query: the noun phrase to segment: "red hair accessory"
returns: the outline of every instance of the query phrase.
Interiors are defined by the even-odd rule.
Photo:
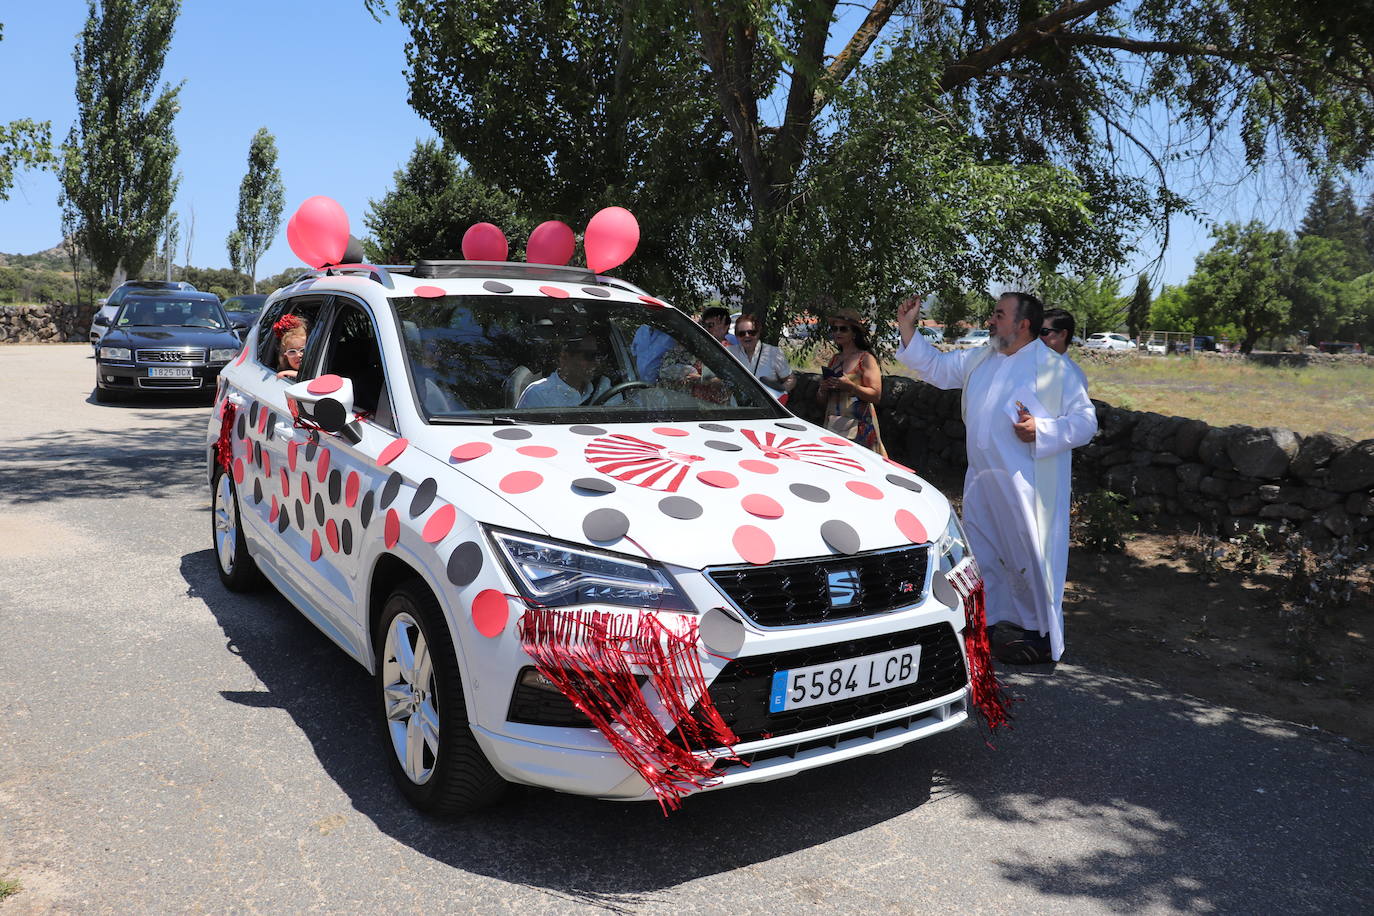
[[[285,315],[273,325],[273,330],[280,340],[287,332],[305,328],[305,323],[301,318],[295,315]]]

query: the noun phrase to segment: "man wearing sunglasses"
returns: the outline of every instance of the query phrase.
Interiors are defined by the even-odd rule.
[[[1066,358],[1070,367],[1082,381],[1085,391],[1088,387],[1086,376],[1080,366],[1068,356],[1067,351],[1076,329],[1076,323],[1073,315],[1064,309],[1052,308],[1044,311],[1044,323],[1039,332],[1041,342]]]
[[[590,336],[566,339],[561,346],[558,367],[549,377],[533,382],[521,393],[517,408],[560,407],[590,404],[598,394],[610,388],[610,381],[604,376],[593,383],[600,355],[598,342]]]
[[[988,323],[992,342],[986,347],[942,353],[914,331],[922,303],[918,297],[901,304],[897,313],[902,346],[895,356],[928,383],[943,389],[961,388],[968,460],[963,503],[963,524],[984,581],[988,625],[999,624],[993,650],[999,660],[1016,665],[1058,661],[1064,649],[1062,599],[1067,564],[1071,449],[1089,442],[1097,428],[1096,415],[1084,384],[1063,355],[1037,344],[1045,315],[1039,299],[1025,292],[1002,294]]]

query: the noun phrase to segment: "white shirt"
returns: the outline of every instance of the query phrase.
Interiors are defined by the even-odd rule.
[[[603,376],[594,390],[590,382],[580,391],[573,388],[555,371],[551,376],[531,383],[520,396],[517,408],[557,407],[562,406],[577,406],[590,403],[594,394],[610,389],[610,381]]]

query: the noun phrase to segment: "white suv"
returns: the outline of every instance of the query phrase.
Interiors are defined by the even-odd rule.
[[[1127,336],[1117,333],[1093,333],[1089,337],[1083,347],[1087,349],[1116,350],[1132,350],[1136,349]]]
[[[628,284],[580,269],[466,262],[421,262],[404,273],[371,267],[315,276],[273,294],[237,361],[223,371],[206,450],[219,574],[230,589],[248,589],[264,577],[375,677],[375,711],[394,776],[411,803],[431,813],[460,813],[492,802],[510,781],[612,799],[656,799],[671,805],[688,793],[766,780],[893,747],[955,727],[968,718],[969,684],[961,631],[972,560],[949,502],[908,469],[796,418],[690,318]],[[304,321],[310,332],[297,379],[284,378],[274,325],[288,315]]]

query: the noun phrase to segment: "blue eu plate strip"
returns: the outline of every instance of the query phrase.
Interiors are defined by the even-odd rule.
[[[769,713],[775,713],[784,711],[785,707],[788,677],[788,671],[777,671],[773,677],[770,694]]]

